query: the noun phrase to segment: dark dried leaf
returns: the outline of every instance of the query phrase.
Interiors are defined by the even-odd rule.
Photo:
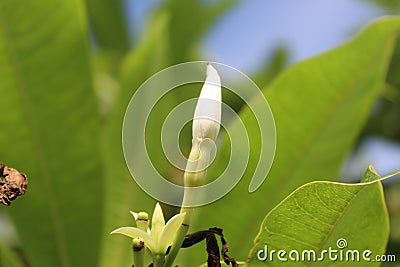
[[[206,241],[206,250],[208,254],[208,258],[207,263],[208,263],[208,267],[221,267],[220,260],[219,252],[219,248],[218,243],[215,236],[212,232],[207,232]]]
[[[199,231],[191,234],[187,234],[185,237],[185,238],[181,247],[184,248],[190,247],[200,242],[206,238],[207,232],[210,232],[207,230],[203,230],[205,231]]]
[[[223,258],[225,263],[228,265],[231,263],[233,267],[237,267],[238,265],[234,258],[229,257],[227,254],[229,247],[221,232],[221,242],[223,246],[221,252]]]
[[[219,267],[222,265],[220,264],[219,247],[215,235],[219,235],[221,239],[222,247],[221,254],[224,260],[227,265],[232,264],[233,267],[237,267],[238,265],[234,258],[229,257],[227,254],[229,247],[223,235],[223,230],[219,228],[211,228],[208,230],[200,231],[190,234],[186,235],[181,248],[186,248],[198,243],[205,239],[206,239],[206,250],[208,254],[208,267]]]

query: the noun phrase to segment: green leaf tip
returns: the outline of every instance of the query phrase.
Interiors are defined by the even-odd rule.
[[[372,165],[369,165],[364,174],[360,182],[363,183],[365,183],[379,180],[381,177],[377,172]]]

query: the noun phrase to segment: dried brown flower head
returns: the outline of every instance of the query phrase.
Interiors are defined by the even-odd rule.
[[[19,196],[25,194],[28,182],[26,175],[13,168],[6,167],[3,163],[0,163],[0,203],[5,204],[3,205],[9,206],[12,200],[16,199]]]

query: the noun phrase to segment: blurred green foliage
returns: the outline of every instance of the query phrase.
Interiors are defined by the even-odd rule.
[[[203,36],[235,2],[229,1],[172,0],[161,3],[151,16],[142,39],[135,38],[135,46],[130,44],[122,3],[118,0],[32,0],[24,1],[0,0],[0,126],[0,160],[27,173],[29,178],[27,194],[7,208],[1,207],[0,212],[10,217],[18,235],[18,243],[6,244],[0,235],[0,266],[8,267],[87,266],[131,266],[131,241],[121,237],[109,236],[110,231],[120,226],[134,224],[129,211],[152,210],[155,202],[134,183],[126,167],[121,148],[122,119],[129,100],[141,83],[158,71],[173,64],[201,58],[198,49]],[[400,141],[399,116],[400,91],[399,70],[400,62],[399,43],[391,57],[394,25],[375,29],[372,34],[381,38],[364,37],[360,42],[291,67],[281,74],[287,63],[287,49],[277,48],[253,78],[266,95],[276,116],[278,131],[277,162],[265,184],[253,195],[246,191],[253,161],[242,183],[224,199],[196,211],[197,219],[193,225],[193,231],[215,226],[224,228],[226,236],[231,245],[231,254],[244,261],[263,217],[286,196],[301,184],[317,179],[335,179],[346,154],[351,150],[360,134],[374,133]],[[167,112],[177,104],[198,94],[200,88],[194,85],[192,90],[178,91],[168,95],[159,108]],[[178,266],[197,266],[205,261],[204,247],[198,246],[181,253]],[[251,128],[254,118],[239,97],[224,92],[224,101],[238,111]],[[160,157],[160,161],[155,163],[162,173],[177,182],[183,176]],[[399,194],[391,192],[387,199],[390,216],[398,221],[398,207],[394,204]],[[190,127],[182,136],[182,150],[187,151],[190,144]],[[368,117],[373,103],[379,97],[379,111]],[[252,157],[257,157],[258,137],[252,139]],[[394,233],[389,248],[399,243],[399,234]],[[178,209],[164,206],[166,214],[172,215]],[[159,132],[154,132],[145,138],[159,140]],[[385,75],[388,67],[387,86],[383,82]],[[154,148],[153,155],[161,152],[160,148]]]

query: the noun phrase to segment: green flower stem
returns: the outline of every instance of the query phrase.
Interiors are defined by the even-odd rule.
[[[146,246],[145,248],[144,241],[140,238],[135,238],[131,241],[133,241],[133,247],[132,245],[133,253],[133,257],[134,267],[145,267],[144,261],[146,250]],[[148,227],[148,214],[144,212],[139,212],[137,215],[136,223],[138,228],[146,232]]]
[[[163,267],[164,265],[165,259],[165,255],[163,254],[157,254],[153,255],[153,267]]]
[[[164,267],[171,267],[177,255],[185,237],[189,229],[189,225],[193,209],[194,208],[188,208],[182,207],[181,209],[181,213],[186,211],[186,214],[184,220],[181,225],[176,234],[175,239],[169,253],[166,257],[166,261]]]
[[[143,240],[140,238],[134,238],[133,241],[133,247],[132,245],[133,253],[133,259],[134,267],[144,267],[145,265],[144,266],[145,249]]]
[[[210,162],[210,155],[215,141],[218,135],[220,129],[221,113],[221,81],[217,71],[209,64],[207,64],[207,70],[206,81],[203,86],[200,95],[195,111],[192,128],[192,147],[186,167],[184,178],[184,184],[185,188],[181,211],[181,214],[186,213],[182,223],[175,236],[169,255],[167,255],[164,267],[171,267],[180,249],[186,234],[188,232],[193,210],[193,206],[196,202],[198,191],[193,191],[191,187],[197,187],[204,184],[206,171]],[[212,115],[208,112],[212,109]]]
[[[185,187],[195,187],[203,185],[205,179],[206,169],[209,162],[209,158],[212,146],[208,139],[200,142],[198,141],[194,141],[189,157],[186,169],[184,176],[184,183]],[[183,201],[182,206],[180,213],[186,213],[183,221],[176,235],[170,251],[166,258],[166,261],[164,267],[171,267],[177,255],[185,237],[189,229],[190,221],[192,216],[193,208],[187,205],[194,202],[192,201],[198,197],[196,193],[187,188],[185,189]]]

